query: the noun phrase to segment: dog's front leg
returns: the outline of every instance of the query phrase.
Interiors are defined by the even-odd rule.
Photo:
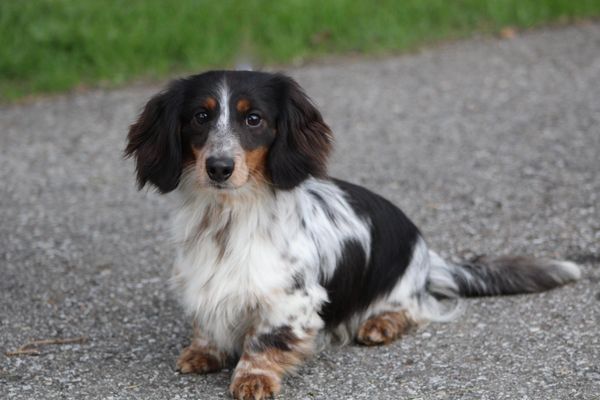
[[[280,391],[280,383],[284,374],[294,369],[309,355],[313,352],[315,333],[311,332],[301,335],[296,334],[289,326],[282,326],[266,332],[249,336],[246,341],[243,353],[233,375],[232,383],[230,389],[234,398],[243,400],[250,399],[263,399],[272,397]]]
[[[193,336],[190,345],[183,349],[177,360],[177,369],[182,373],[197,373],[201,374],[205,373],[216,372],[223,368],[228,358],[227,354],[216,349],[207,338],[205,338],[197,324],[194,322]]]
[[[298,291],[277,302],[262,313],[263,319],[256,328],[246,336],[242,355],[233,375],[230,391],[234,398],[242,400],[250,399],[254,400],[270,398],[280,392],[281,380],[285,373],[293,371],[305,359],[314,352],[316,336],[324,324],[317,312],[321,296],[317,291]]]

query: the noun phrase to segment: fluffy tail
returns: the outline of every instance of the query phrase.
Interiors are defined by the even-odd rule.
[[[436,254],[430,251],[431,267],[428,284],[428,288],[431,293],[443,297],[462,297],[504,295],[539,292],[550,289],[579,279],[581,275],[580,268],[573,262],[513,256],[497,257],[479,257],[467,262],[457,264],[446,262]]]

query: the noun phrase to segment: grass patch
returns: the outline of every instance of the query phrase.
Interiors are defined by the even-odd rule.
[[[506,26],[526,28],[558,21],[566,23],[575,19],[600,16],[600,0],[274,0],[181,0],[174,2],[163,0],[103,0],[91,1],[59,0],[1,0],[0,5],[0,100],[9,101],[31,94],[63,91],[84,85],[117,85],[135,78],[160,79],[170,74],[193,72],[212,67],[230,67],[243,55],[251,57],[256,63],[289,63],[328,54],[395,52],[442,40],[461,38],[476,32],[493,33]]]

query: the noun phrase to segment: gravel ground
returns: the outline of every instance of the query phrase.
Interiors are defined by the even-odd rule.
[[[460,257],[483,253],[523,253],[572,259],[583,265],[584,277],[579,283],[538,295],[467,300],[465,314],[454,322],[430,325],[389,346],[380,348],[346,347],[326,350],[287,380],[281,399],[598,399],[600,389],[600,23],[536,32],[509,40],[475,40],[451,44],[412,55],[376,60],[335,61],[289,71],[312,95],[337,134],[337,149],[331,168],[333,175],[369,186],[399,204],[422,229],[432,246],[445,256]],[[135,190],[132,163],[120,159],[127,127],[156,87],[134,87],[116,91],[95,91],[0,108],[0,351],[12,351],[31,339],[87,337],[87,343],[42,347],[40,356],[8,357],[0,353],[0,398],[5,399],[193,399],[226,398],[230,371],[204,376],[183,376],[175,372],[174,360],[187,341],[191,328],[166,285],[173,253],[168,241],[169,197]]]

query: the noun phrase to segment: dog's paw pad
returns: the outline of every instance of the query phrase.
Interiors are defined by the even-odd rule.
[[[182,373],[206,373],[220,370],[222,367],[221,363],[218,357],[203,349],[190,346],[183,349],[177,361],[177,369]]]
[[[265,374],[251,373],[243,374],[235,377],[231,385],[230,390],[233,397],[238,400],[260,400],[273,398],[280,391],[280,385],[278,379]]]

